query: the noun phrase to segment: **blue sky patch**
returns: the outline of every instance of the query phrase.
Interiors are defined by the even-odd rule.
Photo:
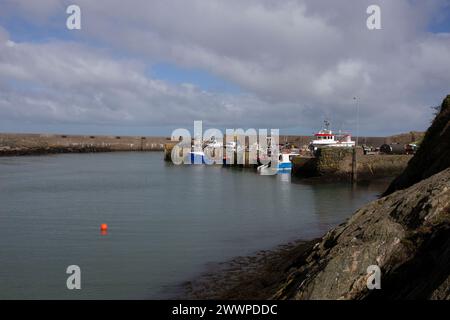
[[[241,92],[240,88],[236,85],[217,76],[209,72],[200,69],[186,68],[179,67],[170,63],[157,63],[150,68],[149,75],[154,78],[168,82],[172,84],[177,84],[188,83],[193,84],[206,91],[216,92],[237,93]]]

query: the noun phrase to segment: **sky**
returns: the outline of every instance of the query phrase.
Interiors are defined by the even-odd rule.
[[[169,135],[176,127],[192,130],[194,120],[202,120],[205,128],[278,128],[282,134],[310,134],[319,129],[324,120],[330,120],[332,128],[370,136],[380,136],[426,129],[433,117],[433,106],[437,106],[450,91],[450,0],[366,0],[151,0],[70,0],[0,0],[0,132],[20,132],[90,134]],[[66,8],[73,3],[81,8],[81,30],[69,30],[66,26]],[[377,4],[381,10],[381,30],[369,30],[366,25],[368,5]]]

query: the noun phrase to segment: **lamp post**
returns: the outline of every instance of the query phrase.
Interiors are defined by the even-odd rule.
[[[356,108],[356,141],[355,146],[358,147],[359,137],[359,106],[358,102],[357,97],[353,97],[354,102],[355,100]]]
[[[359,141],[359,106],[358,102],[357,97],[353,97],[354,102],[355,100],[356,108],[356,136],[355,147],[353,148],[352,167],[352,182],[356,184],[357,178],[357,149]]]

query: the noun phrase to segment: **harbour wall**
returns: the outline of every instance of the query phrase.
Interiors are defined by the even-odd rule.
[[[323,148],[317,151],[316,157],[297,157],[293,159],[293,175],[301,178],[322,177],[335,180],[351,180],[353,172],[353,150],[342,148]],[[394,177],[403,171],[412,157],[411,155],[392,155],[382,154],[364,155],[362,148],[357,148],[356,159],[356,165],[357,181],[369,180],[386,177]]]
[[[47,134],[14,134],[2,133],[0,136],[0,156],[12,156],[42,154],[65,153],[107,152],[120,151],[160,151],[164,150],[164,145],[169,139],[165,137],[129,136],[113,136],[91,135],[69,135]]]

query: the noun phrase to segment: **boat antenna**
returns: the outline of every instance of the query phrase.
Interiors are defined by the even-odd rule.
[[[324,120],[325,127],[328,131],[330,124],[331,123],[327,120]]]

